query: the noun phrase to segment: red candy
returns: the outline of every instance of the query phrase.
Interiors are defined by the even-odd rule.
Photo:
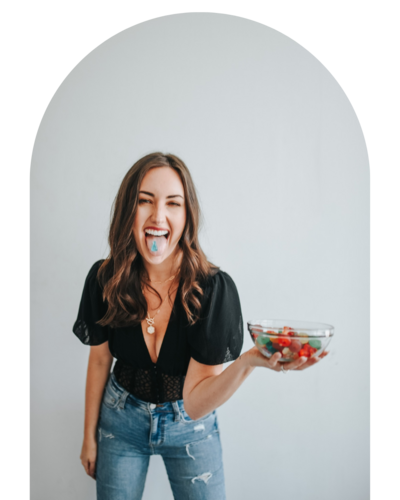
[[[302,348],[298,353],[300,357],[311,357],[316,351],[317,353],[317,349],[312,347],[308,344],[304,344]]]
[[[291,344],[291,340],[288,338],[279,338],[278,340],[278,344],[281,346],[286,347],[290,345]]]

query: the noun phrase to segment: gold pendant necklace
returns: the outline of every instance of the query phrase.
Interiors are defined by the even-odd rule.
[[[162,302],[160,306],[155,315],[154,315],[152,319],[147,311],[147,317],[145,318],[148,325],[147,329],[147,333],[152,334],[156,333],[155,332],[155,327],[153,326],[154,324],[155,318],[160,311],[163,304],[167,297],[169,293],[169,289],[167,294],[162,301]],[[142,286],[142,292],[144,296],[144,290]]]
[[[155,315],[154,315],[152,319],[147,311],[147,317],[145,318],[148,325],[147,329],[147,333],[152,334],[156,333],[155,332],[155,328],[154,326],[155,318],[160,311],[163,304],[167,297],[169,293],[169,289],[167,294],[162,301],[161,305],[160,306]],[[154,282],[149,279],[149,282],[152,283],[162,284],[166,283],[166,282],[174,279],[178,274],[180,270],[180,268],[178,268],[177,273],[166,280],[161,282],[154,281]],[[144,290],[142,285],[142,292],[144,296]]]

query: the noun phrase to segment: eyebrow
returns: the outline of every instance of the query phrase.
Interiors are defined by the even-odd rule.
[[[150,192],[143,191],[139,191],[139,194],[144,194],[154,197],[154,194]],[[183,196],[182,196],[178,194],[174,194],[176,195],[171,195],[167,196],[167,199],[178,197],[181,197],[183,200]]]

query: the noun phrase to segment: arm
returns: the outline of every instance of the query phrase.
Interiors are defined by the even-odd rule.
[[[108,341],[98,346],[91,346],[90,350],[87,374],[85,398],[85,406],[84,437],[80,459],[88,475],[95,478],[95,464],[97,452],[96,430],[103,391],[109,375],[113,359],[108,346]]]
[[[227,401],[236,391],[257,365],[269,368],[275,371],[280,371],[280,365],[277,361],[281,358],[281,353],[276,353],[269,359],[264,356],[258,351],[257,347],[254,347],[243,354],[231,364],[223,372],[223,365],[219,365],[211,366],[202,364],[191,358],[183,390],[184,407],[189,416],[194,420],[196,420],[206,415]],[[288,370],[303,369],[318,362],[320,358],[300,358],[285,365]],[[324,353],[319,356],[323,357],[328,353]]]
[[[187,413],[194,421],[209,413],[220,406],[230,398],[253,370],[254,368],[247,365],[243,355],[224,370],[222,364],[213,366],[202,364],[191,358],[183,389],[183,394],[184,406]]]

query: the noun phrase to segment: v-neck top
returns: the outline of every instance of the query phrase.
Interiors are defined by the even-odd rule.
[[[202,284],[204,294],[200,300],[201,308],[200,319],[193,325],[189,324],[180,296],[181,283],[176,294],[174,304],[156,363],[152,362],[143,334],[142,327],[140,322],[132,326],[116,328],[106,327],[96,324],[107,312],[107,302],[102,300],[102,289],[97,278],[97,272],[104,259],[93,263],[85,280],[77,318],[73,326],[73,332],[85,345],[99,345],[107,341],[111,353],[116,360],[113,371],[118,382],[130,393],[141,400],[157,404],[182,399],[183,386],[189,363],[191,358],[206,365],[216,365],[235,360],[240,354],[243,343],[243,322],[240,301],[236,286],[231,277],[223,271],[219,270]]]

